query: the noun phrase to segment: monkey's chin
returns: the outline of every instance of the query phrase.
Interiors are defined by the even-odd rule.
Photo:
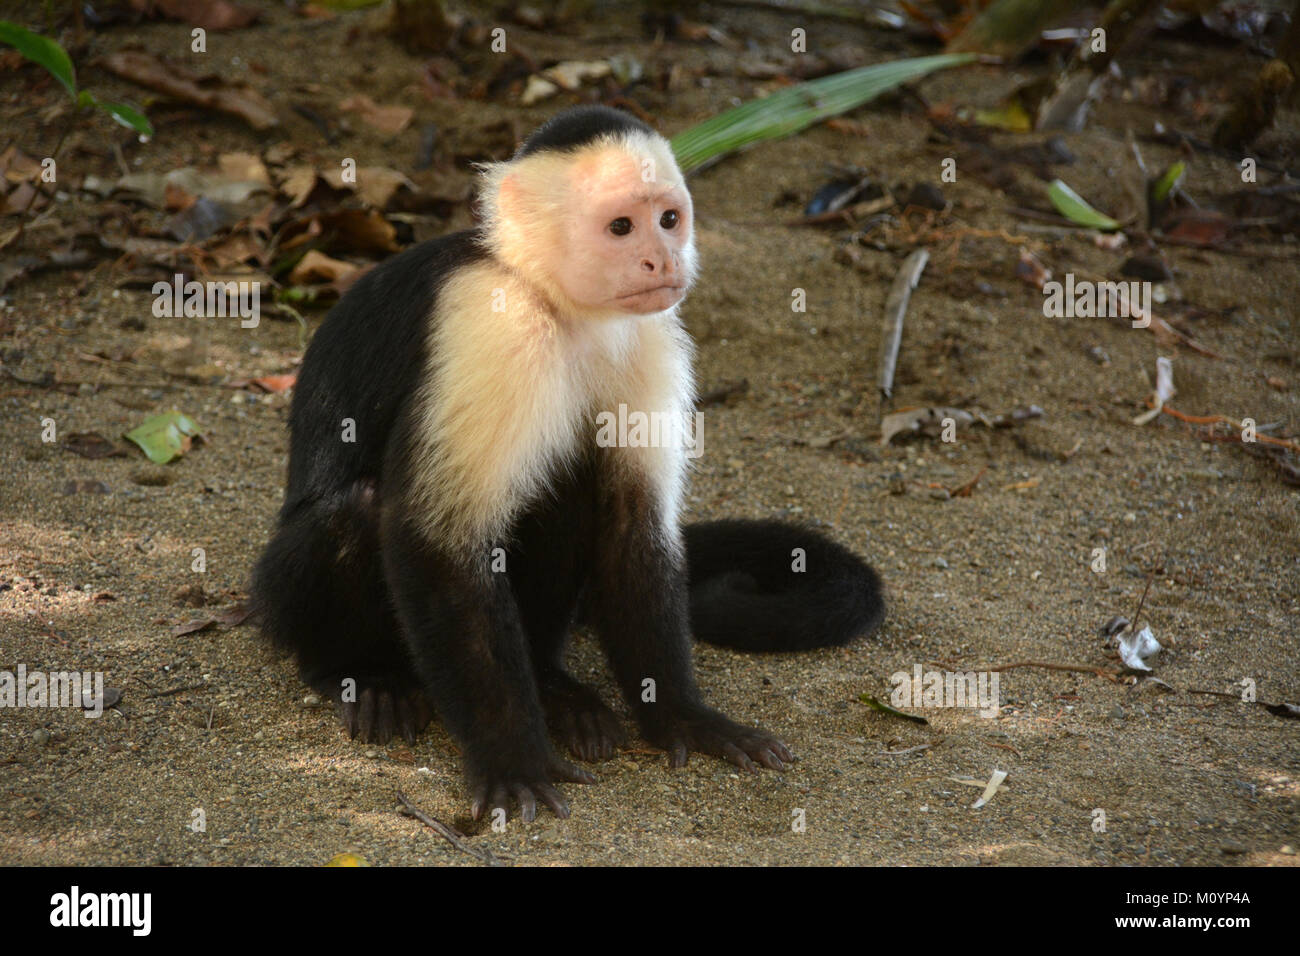
[[[685,286],[665,286],[618,297],[614,302],[623,313],[645,315],[667,311],[677,305],[685,296],[686,290]]]

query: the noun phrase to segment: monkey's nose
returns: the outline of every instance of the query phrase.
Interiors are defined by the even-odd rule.
[[[654,261],[648,258],[643,258],[641,262],[641,268],[648,273],[654,273],[659,270]]]

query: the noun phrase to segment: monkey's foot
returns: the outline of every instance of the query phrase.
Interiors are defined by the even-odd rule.
[[[469,783],[472,796],[471,815],[477,821],[486,810],[490,818],[500,808],[508,818],[512,797],[519,807],[523,822],[531,822],[536,818],[538,799],[551,808],[557,817],[563,819],[569,816],[569,808],[562,795],[553,784],[558,781],[588,784],[597,782],[594,775],[558,757],[551,756],[542,770],[522,771],[490,770],[479,772],[469,771]]]
[[[588,762],[609,759],[626,742],[627,736],[620,720],[592,689],[562,672],[547,675],[541,683],[540,692],[549,730],[568,748],[575,757]]]
[[[668,752],[670,765],[674,768],[685,766],[689,752],[693,751],[723,758],[744,769],[757,773],[757,763],[774,770],[784,770],[795,758],[783,742],[764,730],[744,726],[707,707],[700,706],[679,711],[664,718],[650,717],[644,729],[647,739]]]
[[[355,701],[335,700],[341,722],[353,740],[358,739],[365,743],[385,744],[399,733],[408,744],[414,744],[417,736],[432,720],[434,713],[432,705],[419,689],[407,686],[392,686],[381,683],[368,683],[360,677],[357,681],[357,692]]]

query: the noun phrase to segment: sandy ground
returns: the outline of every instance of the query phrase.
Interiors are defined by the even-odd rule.
[[[0,381],[0,668],[100,670],[124,698],[99,720],[55,709],[0,710],[0,862],[30,864],[319,864],[350,851],[375,864],[477,864],[396,809],[399,789],[428,814],[475,833],[469,843],[528,864],[840,864],[1294,865],[1300,845],[1300,726],[1252,704],[1188,691],[1235,692],[1250,677],[1261,700],[1299,702],[1300,496],[1271,466],[1226,443],[1204,443],[1168,416],[1136,428],[1159,354],[1173,357],[1179,410],[1298,425],[1300,374],[1294,262],[1169,247],[1173,293],[1197,310],[1166,312],[1223,359],[1205,357],[1113,320],[1044,318],[1041,295],[1013,274],[1022,244],[1055,270],[1115,275],[1126,253],[1100,250],[1088,235],[1021,231],[1006,197],[963,169],[963,147],[935,142],[914,101],[892,96],[856,114],[868,136],[822,128],[754,150],[693,177],[705,273],[684,314],[698,341],[701,389],[747,378],[749,391],[705,411],[705,448],[689,498],[693,517],[783,515],[817,520],[880,567],[892,602],[882,633],[844,649],[763,659],[699,647],[699,680],[714,705],[779,733],[801,759],[788,773],[750,776],[698,755],[677,773],[643,743],[597,767],[598,785],[565,788],[574,814],[491,832],[468,823],[458,753],[436,725],[411,748],[356,745],[249,625],[172,636],[172,625],[238,599],[282,495],[288,395],[256,396],[220,381],[289,370],[300,349],[293,323],[153,318],[147,292],[118,288],[107,266],[88,276],[84,294],[61,272],[26,280],[7,293],[0,347],[6,369],[29,381],[53,370],[66,389]],[[498,118],[513,118],[522,134],[555,108],[428,101],[412,84],[419,62],[348,20],[306,25],[269,3],[267,25],[210,40],[216,62],[252,62],[286,125],[263,138],[225,119],[163,125],[139,168],[161,170],[289,138],[322,165],[346,154],[409,171],[418,132],[386,140],[357,125],[335,149],[288,109],[295,83],[321,83],[327,102],[359,90],[440,124],[446,150]],[[938,241],[907,318],[894,405],[1041,406],[1044,416],[1008,430],[964,430],[953,444],[917,437],[879,447],[874,384],[883,302],[906,245],[863,250],[861,270],[836,260],[845,231],[788,226],[834,162],[859,164],[890,187],[934,181],[945,156],[958,156],[958,182],[939,184],[954,206],[946,225],[1004,233]],[[1096,630],[1110,616],[1132,613],[1154,568],[1143,617],[1164,646],[1155,673],[1175,691],[1085,673],[1022,667],[1002,673],[999,716],[932,708],[923,727],[869,710],[859,695],[888,696],[891,674],[922,664],[966,670],[1029,660],[1115,669],[1118,661]],[[193,415],[208,440],[173,465],[153,467],[138,454],[92,461],[41,440],[41,421],[116,437],[150,413],[176,407]],[[735,64],[736,52],[700,44],[650,45],[627,13],[602,13],[574,37],[513,28],[537,57],[588,58],[625,50],[651,63]],[[1065,139],[1079,161],[1056,171],[1103,208],[1119,205],[1124,124],[1146,130],[1163,111],[1118,99],[1103,104],[1092,131]],[[670,134],[757,85],[724,69],[709,85],[640,99]],[[1207,98],[1249,58],[1162,41],[1134,71],[1164,60]],[[983,67],[918,84],[927,100],[993,104],[1008,74]],[[710,20],[761,49],[785,43],[787,18],[723,7]],[[872,61],[927,51],[894,35],[814,23]],[[1188,186],[1206,195],[1239,186],[1232,159],[1195,155]],[[164,24],[100,35],[97,51],[136,35],[147,48],[179,48],[187,28]],[[0,120],[32,154],[49,147],[29,109],[5,100]],[[616,697],[593,641],[580,635],[570,655],[574,672]],[[452,167],[413,174],[426,189],[455,194],[469,174]],[[69,161],[104,176],[114,172],[102,144]],[[1009,775],[987,807],[972,810],[979,786],[997,769]],[[139,350],[131,367],[83,358],[120,345]],[[1264,145],[1294,157],[1295,114]],[[199,384],[172,369],[216,365],[217,384]],[[83,72],[106,93],[139,94],[90,67]],[[109,493],[63,493],[78,478],[104,482]],[[1146,145],[1147,164],[1161,169],[1176,151]],[[985,470],[969,498],[943,493]],[[791,313],[792,289],[807,290],[808,312]],[[1204,136],[1214,117],[1175,119]],[[1013,166],[1022,188],[1042,196],[1042,184]],[[206,549],[206,573],[192,572],[192,548]],[[1095,548],[1106,548],[1106,572],[1091,570]]]

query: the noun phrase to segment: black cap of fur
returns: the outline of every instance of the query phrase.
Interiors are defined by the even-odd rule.
[[[623,134],[632,132],[653,133],[652,129],[640,120],[629,114],[603,105],[587,105],[567,109],[555,115],[528,137],[515,154],[516,159],[548,150],[565,151],[585,146],[603,136]]]

